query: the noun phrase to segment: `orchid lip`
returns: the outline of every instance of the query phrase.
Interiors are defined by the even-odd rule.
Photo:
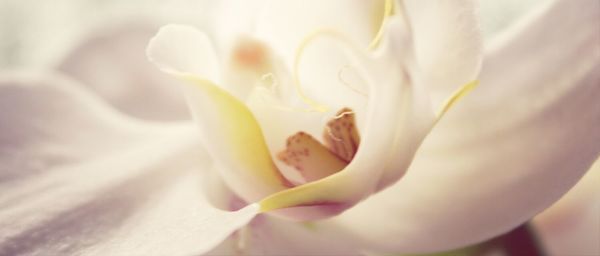
[[[347,166],[357,152],[360,141],[358,130],[355,124],[354,112],[348,108],[342,108],[326,125],[323,132],[323,139],[324,143],[318,142],[315,138],[308,134],[303,132],[299,132],[287,138],[286,149],[277,154],[278,159],[288,165],[294,168],[309,182],[323,178],[340,171]]]

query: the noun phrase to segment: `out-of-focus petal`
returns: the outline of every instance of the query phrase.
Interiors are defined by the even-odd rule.
[[[84,251],[83,255],[112,255],[125,254],[148,255],[198,255],[211,250],[237,229],[246,225],[258,212],[258,205],[250,205],[238,211],[232,212],[217,209],[206,203],[206,199],[202,197],[200,180],[202,176],[197,173],[187,173],[176,178],[175,182],[160,195],[154,198],[152,203],[141,209],[138,215],[133,216],[119,231],[114,233],[110,238]]]
[[[347,242],[349,238],[336,227],[330,226],[322,226],[309,222],[295,222],[269,216],[270,215],[260,215],[253,220],[250,224],[237,232],[213,251],[210,252],[206,255],[232,255],[236,254],[245,255],[347,255],[364,255],[356,245]]]
[[[566,255],[600,255],[600,186],[600,161],[597,161],[577,185],[555,204],[534,218],[533,222],[540,239],[549,254],[557,256]]]
[[[417,69],[422,73],[424,82],[431,90],[432,101],[438,108],[450,94],[462,86],[476,79],[480,69],[483,51],[481,35],[477,15],[476,3],[472,0],[431,1],[413,0],[403,0],[397,9],[400,14],[406,15],[411,28],[413,39]]]
[[[481,86],[457,105],[439,124],[425,141],[407,174],[400,182],[351,209],[334,221],[342,223],[352,232],[363,235],[372,246],[379,246],[381,250],[407,252],[421,252],[450,249],[481,241],[507,231],[526,221],[555,201],[579,179],[600,153],[600,88],[600,35],[597,31],[600,8],[589,8],[598,4],[592,0],[561,0],[530,16],[528,25],[518,25],[509,40],[505,41],[487,56],[481,79]]]
[[[3,74],[0,78],[0,108],[5,110],[0,117],[0,224],[0,255],[43,254],[76,254],[88,251],[90,246],[101,244],[115,234],[123,234],[134,228],[140,228],[135,221],[149,221],[153,225],[171,229],[160,232],[169,232],[170,236],[161,236],[157,243],[154,236],[146,235],[144,243],[169,244],[179,252],[202,252],[208,250],[235,229],[251,219],[254,206],[239,212],[222,212],[205,202],[200,186],[187,184],[182,181],[187,179],[200,181],[212,164],[200,146],[193,126],[187,123],[174,125],[154,124],[132,120],[112,109],[68,79],[54,75]],[[181,226],[183,219],[192,223],[206,223],[204,236],[211,236],[213,240],[197,241],[193,244],[182,238],[182,234],[190,234],[191,226]],[[165,211],[160,207],[174,206],[182,204],[194,211]],[[136,244],[137,239],[122,239],[125,245]],[[132,253],[124,247],[117,247],[115,253]],[[157,217],[149,212],[157,209]],[[143,229],[136,235],[151,231]]]
[[[155,32],[157,26],[137,24],[125,24],[121,26],[94,30],[93,34],[81,41],[58,65],[59,70],[79,80],[101,96],[112,105],[126,114],[141,118],[153,120],[180,120],[189,116],[186,109],[184,100],[178,88],[173,85],[175,79],[156,71],[155,67],[147,61],[144,50],[148,41]]]

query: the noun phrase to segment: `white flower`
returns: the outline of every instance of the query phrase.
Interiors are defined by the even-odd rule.
[[[358,254],[366,252],[426,252],[450,249],[492,238],[521,224],[554,202],[579,179],[598,156],[600,149],[600,106],[598,102],[600,71],[599,35],[596,30],[600,12],[592,0],[560,0],[534,14],[499,39],[486,51],[479,79],[481,52],[474,5],[468,1],[402,1],[389,8],[386,3],[374,4],[361,1],[274,1],[252,10],[261,15],[223,13],[225,22],[215,25],[214,40],[190,26],[174,25],[165,26],[149,45],[149,56],[164,70],[192,83],[183,90],[200,132],[192,124],[143,121],[121,115],[69,79],[56,75],[4,74],[0,79],[0,105],[4,111],[0,118],[0,227],[0,254],[127,254],[184,255],[205,253],[228,254],[238,251],[249,254]],[[181,106],[156,96],[156,92],[142,90],[114,93],[95,88],[124,111],[156,119],[170,118],[165,113],[146,113],[142,106],[168,101],[173,110]],[[66,61],[60,69],[83,80],[90,79],[82,59],[95,50],[104,53],[102,44],[89,46]],[[307,149],[306,158],[285,162],[295,144],[287,148],[284,140],[302,130],[318,138],[325,130],[324,146],[305,135],[293,136]],[[460,96],[475,78],[480,80],[480,86],[448,111],[454,90]],[[120,65],[131,72],[141,64],[116,56],[107,69]],[[230,15],[247,18],[247,27],[231,23]],[[354,129],[341,133],[331,129],[341,123]],[[336,111],[344,109],[345,116],[335,119]],[[240,198],[250,204],[237,211],[225,211],[246,205]],[[335,146],[353,146],[336,151]],[[300,224],[297,219],[314,220]],[[307,37],[315,29],[322,32]]]

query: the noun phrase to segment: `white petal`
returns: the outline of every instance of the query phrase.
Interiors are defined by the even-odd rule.
[[[219,250],[212,251],[206,255],[232,255],[236,254],[247,255],[365,255],[354,245],[347,242],[349,238],[343,233],[340,233],[341,229],[331,226],[324,226],[311,222],[297,222],[271,217],[267,215],[262,215],[257,217],[247,226],[233,235],[225,242],[219,246]]]
[[[559,0],[541,17],[522,29],[490,56],[483,72],[481,85],[442,120],[426,140],[405,177],[395,185],[349,210],[338,219],[354,233],[364,235],[371,245],[382,250],[404,252],[421,252],[451,249],[484,240],[507,231],[526,221],[556,200],[578,180],[598,156],[600,149],[600,100],[600,56],[597,26],[590,25],[598,22],[600,8],[588,8],[596,2],[585,0]]]
[[[167,25],[161,29],[151,41],[147,49],[149,58],[162,70],[184,80],[184,88],[190,109],[195,119],[205,146],[216,161],[224,179],[231,188],[247,202],[254,202],[270,194],[288,187],[288,183],[275,168],[264,140],[263,133],[254,116],[245,105],[228,91],[223,89],[216,84],[217,69],[216,65],[217,61],[212,45],[205,34],[189,26],[175,25]]]
[[[359,63],[360,75],[366,79],[369,86],[366,113],[365,129],[361,133],[361,143],[355,156],[344,170],[320,180],[277,193],[261,201],[261,206],[266,210],[278,209],[298,205],[314,205],[314,195],[319,195],[318,199],[334,206],[338,212],[370,195],[373,191],[390,184],[381,181],[381,177],[388,177],[388,171],[393,171],[392,178],[398,178],[403,175],[421,141],[433,124],[433,114],[430,110],[428,98],[423,92],[423,88],[411,84],[400,62],[395,57],[403,53],[400,49],[395,46],[398,41],[404,39],[400,30],[390,29],[391,32],[381,49],[372,55],[352,46],[351,41],[340,39],[340,35],[332,34],[342,48],[351,48],[355,50],[354,60]],[[395,27],[401,25],[397,22],[389,22],[388,26]],[[415,119],[415,113],[421,114]]]
[[[541,241],[549,254],[557,256],[564,255],[600,255],[600,212],[600,186],[600,161],[597,161],[583,178],[578,182],[576,186],[572,189],[554,205],[535,217],[533,223]]]
[[[87,85],[111,104],[127,114],[142,118],[156,120],[174,120],[183,119],[189,116],[186,109],[184,100],[177,87],[173,85],[174,79],[158,72],[154,66],[147,61],[144,50],[148,41],[155,32],[156,26],[124,24],[117,27],[92,29],[92,33],[75,47],[75,49],[65,56],[57,68],[63,72],[77,79]]]
[[[360,70],[364,65],[370,65],[370,63],[362,63],[351,58],[348,56],[355,54],[345,49],[340,50],[340,43],[334,38],[328,38],[326,32],[322,35],[318,35],[311,41],[306,44],[306,46],[300,54],[294,64],[297,65],[297,69],[292,69],[293,75],[297,75],[297,79],[298,84],[289,84],[294,88],[298,87],[309,99],[317,103],[326,107],[328,111],[334,113],[343,108],[347,107],[361,114],[357,116],[359,124],[364,124],[364,112],[368,98],[368,81],[361,77]],[[299,99],[298,98],[296,106],[305,109],[312,107]]]
[[[257,25],[257,35],[274,44],[274,46],[286,59],[291,61],[294,54],[301,41],[312,32],[319,29],[333,29],[344,34],[360,45],[366,48],[374,37],[381,24],[381,12],[383,12],[383,1],[339,0],[321,1],[317,0],[301,1],[282,1],[272,0],[265,3],[266,6],[260,14],[260,18]]]
[[[224,0],[217,3],[214,14],[216,21],[212,33],[215,37],[216,42],[215,44],[219,51],[226,51],[231,48],[240,35],[252,35],[256,30],[257,23],[259,18],[259,14],[269,0],[254,0],[250,1],[246,0]]]
[[[135,221],[156,206],[154,200],[159,200],[166,188],[182,185],[180,181],[193,175],[203,177],[202,173],[209,170],[210,162],[202,148],[198,145],[195,130],[190,124],[168,125],[144,123],[128,119],[79,88],[77,84],[65,78],[53,75],[30,75],[2,74],[0,78],[0,108],[7,110],[0,117],[0,210],[0,254],[75,254],[87,251],[88,247],[101,242],[131,226],[130,221]],[[183,197],[187,206],[196,209],[194,216],[183,214],[184,211],[161,215],[152,222],[156,225],[167,225],[188,217],[191,222],[207,218],[216,211],[208,204],[203,202],[201,187],[194,186],[196,198]],[[198,241],[192,245],[183,239],[180,244],[169,243],[179,248],[196,251],[208,250],[248,218],[248,214],[240,217],[240,222],[228,222],[236,213],[214,215],[212,224],[224,233],[210,241]],[[195,230],[181,228],[175,231],[185,234]]]
[[[254,90],[248,99],[248,107],[256,117],[266,135],[265,140],[273,159],[277,159],[277,154],[286,148],[286,140],[291,136],[298,132],[302,131],[314,135],[321,135],[324,125],[322,121],[324,116],[322,113],[301,111],[294,109],[280,100],[273,92],[265,88],[259,87]],[[281,161],[275,161],[275,163],[284,176],[295,184],[302,183],[302,179],[294,168],[282,163]]]
[[[424,82],[431,90],[433,103],[438,107],[454,91],[460,87],[476,79],[480,69],[482,57],[482,41],[479,29],[476,6],[473,0],[428,1],[416,0],[404,0],[399,9],[405,8],[404,12],[407,16],[413,34],[416,59],[417,65],[424,77]]]
[[[189,173],[177,178],[177,181],[168,188],[164,195],[155,198],[153,204],[146,207],[107,241],[86,250],[83,255],[109,255],[128,254],[151,255],[198,255],[208,251],[217,245],[237,229],[247,224],[258,213],[259,205],[250,205],[238,211],[232,212],[219,210],[206,203],[206,199],[202,196],[200,183],[201,175]]]
[[[219,60],[213,47],[208,37],[191,26],[181,25],[167,25],[162,27],[148,45],[146,52],[149,59],[163,71],[167,73],[179,75],[184,74],[193,75],[218,83],[219,81]]]

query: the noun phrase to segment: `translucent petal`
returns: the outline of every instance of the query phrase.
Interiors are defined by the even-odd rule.
[[[384,9],[382,0],[373,1],[347,0],[317,1],[319,0],[299,1],[295,0],[285,2],[273,0],[267,2],[260,14],[256,29],[256,34],[267,41],[273,43],[275,48],[289,61],[293,61],[294,52],[304,37],[319,29],[332,29],[341,32],[363,47],[367,47],[381,26],[381,13]]]
[[[209,153],[216,161],[226,183],[240,196],[248,202],[253,202],[277,191],[283,190],[290,186],[289,182],[283,177],[274,164],[264,139],[263,133],[252,112],[239,100],[227,91],[213,83],[218,75],[217,58],[210,42],[204,34],[190,27],[177,25],[169,25],[162,28],[149,44],[147,51],[150,59],[162,70],[175,76],[183,81],[188,104],[200,129],[200,134]],[[180,45],[183,39],[184,44]]]
[[[553,205],[534,218],[533,223],[540,240],[550,255],[595,255],[600,254],[600,219],[600,201],[598,184],[600,183],[600,160],[596,162],[582,179],[569,192]]]
[[[222,212],[206,202],[199,183],[210,169],[211,162],[197,142],[197,136],[191,124],[168,125],[136,121],[122,115],[85,91],[72,81],[57,75],[1,74],[0,79],[0,108],[9,110],[0,116],[0,223],[0,254],[14,255],[57,254],[82,254],[102,248],[116,254],[147,254],[142,247],[128,247],[132,244],[159,245],[167,252],[167,243],[179,252],[202,252],[208,250],[234,230],[248,222],[256,212],[256,206],[237,212]],[[210,229],[197,230],[186,224],[209,222]],[[196,240],[192,243],[182,237],[211,237],[212,240]],[[116,234],[123,246],[106,243]],[[160,227],[160,233],[152,233],[152,228]]]
[[[527,18],[525,23],[517,24],[509,39],[504,40],[494,51],[488,53],[481,79],[481,85],[452,109],[427,138],[406,175],[397,183],[346,212],[337,220],[357,235],[363,235],[370,245],[385,251],[422,252],[450,249],[481,241],[507,231],[521,224],[554,202],[576,182],[596,159],[600,151],[600,107],[598,99],[600,95],[600,68],[599,33],[589,23],[597,22],[600,8],[589,8],[593,1],[584,0],[572,1],[559,1]],[[373,218],[373,212],[378,212],[379,218]]]
[[[415,50],[416,66],[423,75],[424,83],[430,89],[433,105],[438,108],[450,94],[461,86],[475,80],[481,67],[483,48],[477,15],[476,1],[469,0],[435,1],[405,0],[398,7],[400,13],[404,13],[411,28]]]
[[[148,62],[143,50],[152,36],[155,32],[156,26],[148,24],[135,24],[125,23],[115,27],[91,29],[89,35],[76,45],[57,65],[57,69],[80,81],[111,104],[128,115],[151,120],[181,120],[189,117],[184,100],[178,89],[172,85],[175,79],[156,72],[156,68]]]

